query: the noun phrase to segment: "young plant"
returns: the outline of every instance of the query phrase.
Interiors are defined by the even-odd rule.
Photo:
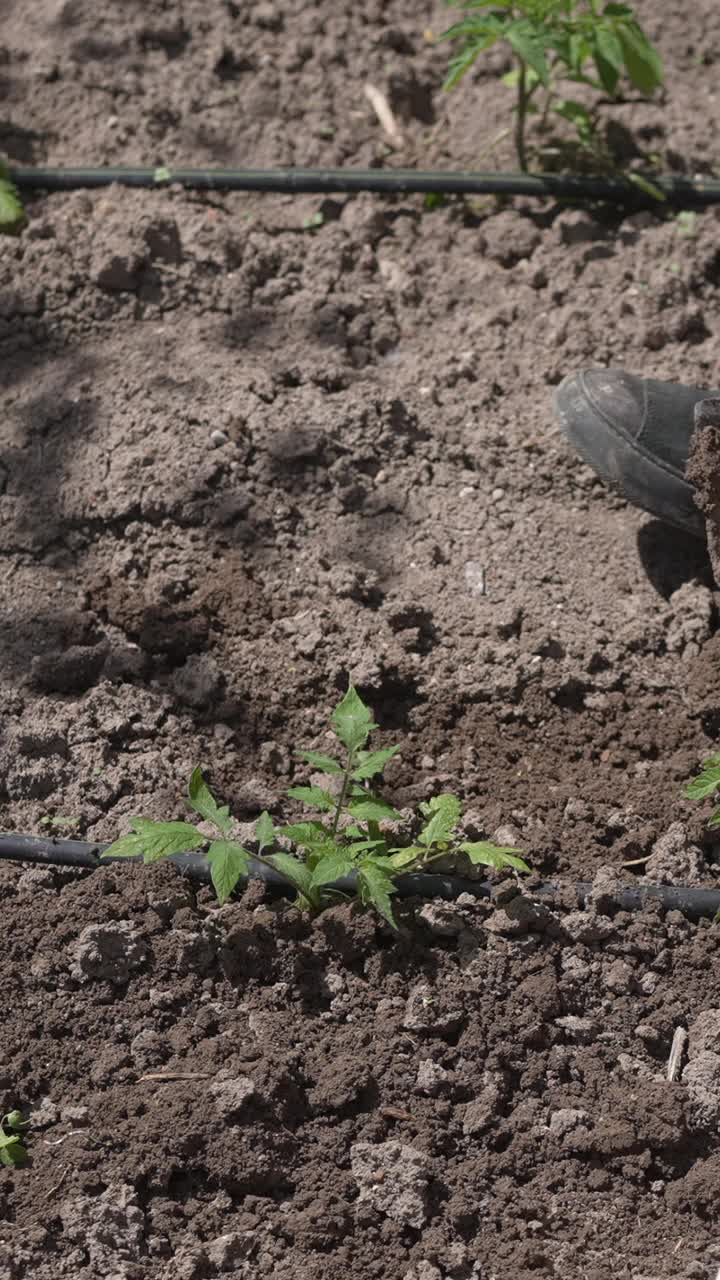
[[[473,863],[529,871],[518,850],[485,842],[467,842],[455,837],[461,818],[461,802],[453,795],[439,795],[420,807],[424,822],[415,845],[397,848],[382,831],[382,822],[399,822],[402,816],[370,786],[400,749],[396,746],[371,751],[366,744],[377,724],[352,685],[331,716],[331,727],[341,747],[340,758],[314,751],[299,751],[297,757],[331,780],[328,787],[300,786],[291,788],[287,795],[322,815],[276,828],[265,811],[255,825],[256,852],[251,852],[233,838],[234,822],[227,806],[218,806],[198,767],[191,774],[188,793],[189,807],[215,828],[218,837],[210,839],[189,821],[159,822],[141,818],[131,819],[133,830],[107,847],[102,857],[141,857],[145,863],[205,847],[212,881],[221,904],[228,899],[240,879],[249,875],[253,861],[279,875],[294,890],[299,907],[316,914],[342,893],[355,893],[363,904],[373,907],[395,928],[391,901],[399,875],[425,870],[440,859],[462,851]],[[290,851],[277,847],[278,837],[289,843]]]
[[[702,762],[701,772],[685,787],[685,794],[689,799],[702,800],[712,796],[717,801],[720,788],[720,754],[715,754]],[[708,826],[712,828],[720,827],[720,802],[708,820]]]
[[[563,95],[559,86],[562,81],[585,85],[606,99],[620,101],[618,90],[624,78],[647,98],[663,83],[662,61],[637,22],[632,8],[624,3],[603,3],[599,0],[445,0],[452,7],[466,10],[465,16],[440,37],[461,42],[450,63],[445,88],[455,87],[481,54],[502,40],[510,46],[515,66],[503,81],[515,91],[515,145],[520,170],[527,171],[527,124],[529,116],[539,113],[544,126],[551,111],[572,124],[582,149],[598,152],[597,118],[601,100],[592,107]]]
[[[25,213],[17,189],[11,179],[8,168],[4,161],[0,158],[0,233],[17,233],[25,222]]]
[[[30,1123],[22,1120],[22,1113],[18,1110],[13,1110],[0,1118],[0,1164],[8,1167],[12,1167],[22,1164],[27,1157],[27,1152],[22,1142],[22,1130]]]

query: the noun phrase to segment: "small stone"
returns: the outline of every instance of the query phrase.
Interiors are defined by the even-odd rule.
[[[464,1016],[461,1011],[443,1011],[439,1005],[437,996],[427,984],[419,984],[411,992],[407,1000],[402,1025],[406,1030],[437,1035],[441,1036],[458,1028],[462,1022]]]
[[[701,1052],[708,1051],[720,1054],[720,1009],[712,1008],[701,1013],[688,1027],[688,1052],[691,1059]]]
[[[548,1126],[551,1133],[559,1137],[563,1137],[574,1129],[588,1121],[589,1113],[580,1109],[564,1108],[558,1110],[551,1115]]]
[[[468,1136],[474,1136],[483,1132],[497,1120],[501,1104],[504,1100],[507,1092],[507,1084],[503,1075],[499,1072],[484,1071],[483,1076],[483,1088],[478,1097],[469,1103],[466,1108],[463,1120],[463,1132]]]
[[[449,1073],[431,1059],[424,1059],[419,1062],[415,1086],[415,1092],[435,1096],[442,1092],[444,1087],[451,1078]]]
[[[213,447],[217,448],[229,443],[229,436],[223,431],[219,429],[215,429],[211,431],[209,439]]]
[[[555,1020],[555,1025],[561,1027],[572,1041],[581,1044],[591,1043],[598,1036],[598,1026],[594,1019],[587,1017],[582,1017],[574,1015],[566,1015]]]
[[[616,960],[605,969],[603,976],[605,986],[614,993],[620,995],[628,994],[635,989],[636,981],[632,970],[623,960]]]
[[[418,917],[434,936],[445,937],[456,937],[465,929],[466,923],[462,915],[446,904],[435,902],[429,902],[418,912]]]
[[[368,1203],[376,1210],[396,1222],[419,1230],[424,1226],[427,1218],[426,1196],[429,1179],[429,1171],[426,1156],[409,1145],[393,1140],[378,1144],[364,1142],[356,1143],[350,1150],[352,1175],[359,1188],[359,1201]]]
[[[238,1076],[233,1078],[217,1079],[210,1085],[210,1091],[220,1112],[228,1119],[232,1118],[245,1107],[254,1096],[256,1092],[255,1084],[251,1078],[246,1076]]]
[[[686,827],[682,822],[678,821],[671,824],[667,831],[653,844],[650,858],[645,865],[645,876],[648,883],[691,885],[701,883],[705,868],[705,861],[702,850],[690,840]]]

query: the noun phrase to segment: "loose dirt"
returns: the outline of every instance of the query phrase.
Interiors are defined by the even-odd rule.
[[[451,788],[465,800],[468,831],[516,841],[538,873],[570,882],[634,860],[653,882],[716,884],[716,851],[682,789],[720,733],[716,588],[706,547],[625,506],[566,447],[551,416],[551,390],[568,371],[603,364],[717,388],[718,216],[583,210],[540,202],[454,201],[429,212],[421,199],[195,194],[175,189],[35,196],[23,236],[0,243],[0,575],[1,804],[3,829],[39,833],[43,817],[72,817],[76,836],[110,839],[135,815],[181,817],[184,783],[197,762],[240,820],[295,813],[283,793],[301,779],[294,747],[326,748],[328,713],[352,677],[383,727],[378,742],[403,744],[386,774],[388,796],[402,808]],[[31,1166],[0,1173],[4,1244],[0,1277],[123,1276],[398,1277],[407,1280],[714,1276],[719,1043],[698,1018],[720,1018],[715,930],[670,917],[583,913],[462,904],[443,933],[432,907],[406,906],[399,940],[343,908],[312,924],[252,898],[219,910],[168,871],[82,874],[6,869],[5,1023],[0,1102],[32,1113]],[[516,167],[507,139],[490,146],[509,118],[502,57],[493,53],[453,96],[440,90],[448,51],[428,36],[449,24],[445,8],[407,3],[104,4],[8,1],[0,30],[0,148],[19,163]],[[651,154],[668,173],[712,173],[715,155],[713,65],[719,53],[720,11],[708,0],[686,9],[642,1],[636,9],[667,61],[667,104],[613,107],[612,136],[630,162]],[[368,81],[388,96],[403,142],[387,139],[362,88]],[[692,1033],[680,1081],[668,1084],[663,1071],[677,1025]]]

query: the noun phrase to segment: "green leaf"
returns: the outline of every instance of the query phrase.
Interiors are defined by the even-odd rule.
[[[378,726],[373,722],[371,711],[363,702],[351,684],[347,693],[332,713],[331,722],[337,737],[349,751],[353,752],[363,747],[371,731]]]
[[[329,827],[319,821],[308,821],[289,825],[279,828],[279,834],[290,840],[301,848],[308,850],[316,849],[325,843],[328,839],[332,839],[332,832]]]
[[[344,846],[346,853],[355,859],[361,855],[384,847],[385,843],[384,839],[361,839]],[[347,830],[344,834],[347,834]]]
[[[713,795],[720,785],[720,754],[716,754],[702,762],[702,770],[698,777],[691,781],[686,787],[685,794],[688,798],[699,800]]]
[[[305,230],[313,230],[317,229],[323,225],[325,220],[324,215],[321,211],[317,211],[305,218],[302,223],[302,228]]]
[[[584,105],[572,100],[562,100],[553,104],[552,110],[559,115],[570,122],[575,128],[582,144],[589,145],[596,134],[594,122],[591,114]]]
[[[598,26],[593,33],[593,55],[601,82],[609,94],[613,95],[624,66],[623,47],[612,24]]]
[[[552,42],[548,35],[530,21],[522,19],[507,27],[503,34],[515,52],[535,73],[546,88],[550,86],[550,72],[546,58],[546,52]]]
[[[239,879],[248,874],[251,855],[237,842],[226,840],[212,842],[208,851],[207,856],[211,871],[211,878],[218,900],[221,905],[230,897]]]
[[[399,745],[388,748],[370,752],[362,751],[358,752],[358,765],[351,775],[354,781],[359,781],[369,779],[383,772],[386,765],[400,750]]]
[[[333,775],[342,775],[344,772],[342,765],[331,757],[324,754],[312,751],[299,751],[295,753],[297,757],[308,763],[313,767],[322,772]]]
[[[257,839],[259,847],[259,853],[262,854],[263,850],[273,844],[275,840],[275,829],[271,818],[267,811],[263,811],[258,820],[255,827],[255,838]]]
[[[497,868],[510,867],[519,871],[530,873],[530,868],[522,858],[517,856],[520,851],[511,847],[497,846],[490,842],[464,842],[459,845],[459,849],[467,855],[473,865],[487,865]]]
[[[7,1128],[17,1131],[29,1125],[31,1121],[24,1121],[20,1110],[14,1109],[3,1117],[0,1123],[0,1127]]]
[[[450,841],[455,828],[460,820],[462,812],[461,803],[457,797],[449,793],[434,797],[428,802],[420,804],[420,810],[429,820],[423,828],[418,838],[420,843],[427,848],[433,845],[446,843]]]
[[[287,795],[321,811],[334,811],[337,802],[330,793],[320,787],[310,786],[299,786],[288,790]]]
[[[158,184],[169,183],[172,179],[172,172],[167,166],[159,166],[154,169],[153,178],[154,182]]]
[[[189,781],[188,796],[190,805],[200,816],[213,823],[223,834],[228,835],[232,830],[234,824],[228,806],[219,806],[204,780],[200,766],[196,766]]]
[[[171,822],[158,822],[141,818],[133,818],[130,823],[134,830],[113,843],[102,853],[101,857],[129,857],[142,855],[144,863],[148,864],[169,856],[195,850],[206,842],[207,837],[192,825],[181,821]]]
[[[636,172],[628,172],[626,176],[629,182],[636,186],[646,194],[660,202],[665,202],[667,198],[663,190],[650,180]]]
[[[9,175],[8,167],[0,160],[0,233],[14,233],[20,230],[25,221],[25,213],[17,190]]]
[[[405,868],[413,864],[419,859],[423,859],[427,853],[427,849],[423,846],[418,845],[392,851],[391,861],[394,868],[399,869]]]
[[[696,235],[697,216],[694,210],[682,210],[676,216],[676,222],[679,234],[686,237],[692,238]]]
[[[268,856],[267,860],[277,870],[304,896],[310,899],[312,888],[311,882],[312,878],[310,870],[301,862],[287,853],[282,852]]]
[[[23,1163],[27,1156],[27,1152],[22,1143],[21,1139],[17,1134],[7,1135],[0,1133],[0,1163],[6,1167],[12,1167]]]
[[[336,848],[333,852],[322,858],[316,865],[312,872],[311,879],[311,888],[317,888],[341,879],[350,874],[354,869],[354,864],[347,851]]]
[[[358,871],[358,891],[360,898],[364,905],[372,905],[394,929],[398,928],[392,911],[391,896],[396,890],[393,880],[385,871],[369,863],[362,866]]]
[[[365,799],[352,800],[347,807],[351,816],[361,821],[377,821],[388,820],[395,821],[402,820],[402,815],[381,799],[368,793]]]
[[[663,82],[663,68],[661,58],[634,20],[627,20],[616,25],[616,32],[622,48],[624,63],[629,77],[634,86],[649,97]]]

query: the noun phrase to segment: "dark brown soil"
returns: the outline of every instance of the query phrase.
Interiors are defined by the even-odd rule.
[[[77,836],[110,839],[135,815],[180,817],[182,788],[197,762],[242,822],[264,808],[287,815],[295,745],[325,748],[328,713],[351,677],[402,754],[387,770],[388,792],[401,808],[451,788],[466,801],[468,829],[517,842],[537,872],[570,882],[634,860],[653,882],[715,884],[715,851],[681,788],[720,735],[717,592],[706,550],[613,498],[564,444],[551,415],[552,386],[577,367],[610,364],[717,388],[718,217],[578,210],[542,202],[452,202],[430,213],[419,198],[300,198],[113,189],[31,199],[26,233],[0,244],[0,570],[2,574],[0,800],[4,829],[40,833],[43,817],[73,817]],[[6,869],[0,1106],[32,1113],[29,1168],[0,1172],[0,1279],[253,1277],[430,1280],[714,1276],[720,1098],[720,975],[715,931],[674,917],[547,913],[464,905],[450,924],[410,903],[399,940],[343,908],[312,924],[253,899],[218,910],[165,870],[80,875]],[[495,54],[451,97],[440,91],[448,50],[427,37],[449,23],[444,7],[412,3],[101,3],[10,0],[0,7],[0,149],[21,163],[358,164],[514,168],[507,141],[489,145],[509,119]],[[682,6],[642,1],[636,8],[667,60],[667,104],[614,107],[613,136],[628,161],[650,154],[664,171],[712,173],[720,12],[713,0]],[[362,89],[368,81],[388,95],[404,140],[389,144]],[[674,1029],[692,1028],[681,1081],[664,1080]],[[200,1074],[198,1079],[140,1080],[157,1070]]]

